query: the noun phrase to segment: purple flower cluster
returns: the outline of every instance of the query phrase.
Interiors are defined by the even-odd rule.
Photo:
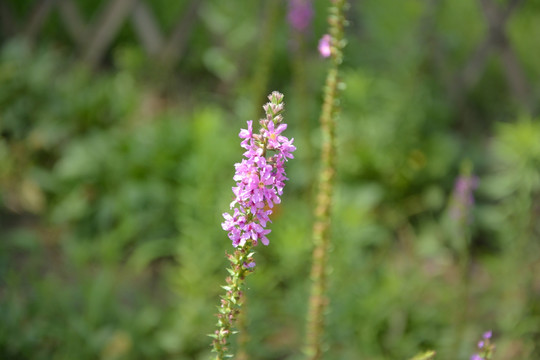
[[[236,182],[236,186],[232,188],[235,198],[230,205],[233,210],[232,215],[228,213],[222,214],[225,220],[222,224],[222,228],[227,231],[234,247],[243,246],[250,240],[253,245],[257,245],[259,240],[265,245],[270,244],[266,235],[272,230],[266,229],[267,222],[271,222],[270,217],[274,204],[279,204],[285,183],[286,177],[284,165],[289,158],[293,158],[292,152],[297,149],[293,145],[294,138],[290,140],[281,134],[287,127],[281,114],[284,108],[283,95],[277,91],[268,96],[270,102],[263,106],[266,113],[266,118],[259,121],[261,128],[258,134],[253,134],[253,121],[247,121],[247,128],[240,131],[239,136],[242,140],[241,145],[245,150],[244,159],[239,163],[235,164],[236,172],[233,178]]]
[[[310,25],[314,14],[313,6],[312,5],[311,0],[289,0],[289,8],[287,18],[292,28],[300,32],[305,32]]]
[[[495,346],[492,344],[490,342],[492,335],[492,331],[488,331],[483,334],[482,338],[483,339],[478,342],[477,346],[479,350],[479,353],[473,354],[470,358],[470,360],[487,360],[491,359],[491,357],[493,350]]]

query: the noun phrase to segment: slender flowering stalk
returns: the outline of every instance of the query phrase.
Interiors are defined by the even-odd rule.
[[[212,351],[216,353],[215,359],[219,360],[232,356],[227,354],[230,336],[240,311],[243,299],[243,288],[246,276],[253,272],[255,265],[252,249],[260,243],[266,245],[270,244],[267,235],[272,231],[266,228],[274,205],[279,203],[287,179],[285,171],[285,163],[293,157],[292,153],[296,149],[293,143],[294,139],[289,139],[281,134],[288,127],[283,122],[282,114],[284,109],[283,96],[280,92],[274,92],[268,96],[270,102],[263,106],[267,116],[259,121],[260,127],[259,133],[254,133],[252,120],[247,122],[247,128],[240,131],[239,136],[242,140],[241,145],[245,150],[243,160],[235,165],[236,171],[233,179],[237,182],[233,189],[234,199],[230,205],[232,213],[224,213],[222,227],[226,231],[235,249],[234,253],[227,256],[231,264],[225,286],[226,294],[222,296],[218,315],[217,329],[213,335]]]
[[[333,194],[335,173],[335,124],[339,109],[339,91],[342,87],[339,78],[339,67],[342,62],[342,50],[345,45],[344,28],[346,21],[343,14],[346,6],[345,0],[332,0],[329,10],[329,35],[323,37],[324,42],[329,42],[328,52],[323,42],[321,54],[330,56],[331,66],[327,75],[324,94],[324,101],[320,118],[322,134],[321,167],[319,175],[319,186],[317,196],[317,202],[315,210],[315,221],[313,231],[313,240],[314,244],[311,274],[312,284],[308,310],[306,342],[304,351],[309,359],[317,360],[322,357],[324,326],[324,315],[328,306],[328,300],[326,295],[327,283],[327,261],[330,244],[331,206]]]
[[[469,174],[462,174],[457,179],[455,184],[450,212],[452,218],[459,223],[464,225],[472,222],[471,211],[474,204],[474,191],[478,185],[478,179],[476,176]]]
[[[461,166],[460,174],[456,180],[449,205],[448,213],[451,227],[449,233],[452,246],[457,255],[456,260],[459,275],[461,280],[455,291],[456,299],[454,303],[455,309],[455,313],[454,320],[456,325],[454,329],[453,342],[453,347],[457,349],[464,340],[465,325],[470,317],[471,306],[470,299],[470,287],[471,255],[470,248],[472,236],[472,230],[474,199],[474,191],[477,187],[478,183],[478,178],[473,175],[473,164],[469,161],[464,161]]]
[[[288,6],[287,18],[290,29],[289,44],[289,54],[291,58],[292,84],[291,92],[295,103],[297,124],[299,124],[302,133],[304,150],[303,152],[304,156],[303,160],[308,170],[307,177],[308,181],[305,187],[304,196],[309,199],[313,191],[313,173],[315,159],[312,141],[312,131],[309,101],[310,95],[308,89],[308,85],[310,76],[306,68],[307,57],[306,56],[306,39],[309,38],[312,32],[312,22],[315,12],[313,4],[313,0],[288,0]]]
[[[449,204],[448,210],[449,218],[453,227],[452,232],[456,240],[456,245],[461,252],[468,248],[471,234],[470,230],[473,220],[473,210],[475,202],[474,197],[474,192],[478,186],[478,177],[473,174],[473,164],[469,161],[464,161],[461,166],[461,170],[459,175],[456,180]]]

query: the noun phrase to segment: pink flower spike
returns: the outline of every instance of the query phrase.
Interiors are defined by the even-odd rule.
[[[322,57],[327,58],[331,55],[331,42],[332,38],[329,34],[325,34],[320,40],[318,46],[319,53],[320,53]]]
[[[232,179],[237,183],[232,188],[234,198],[230,204],[233,214],[227,213],[223,214],[222,228],[226,231],[234,247],[243,247],[248,243],[256,247],[259,241],[266,245],[270,244],[266,236],[270,231],[266,227],[271,221],[269,217],[272,213],[273,206],[281,202],[281,197],[287,178],[285,172],[285,163],[288,159],[293,157],[291,153],[296,149],[293,143],[293,139],[289,140],[286,136],[281,135],[283,131],[287,129],[287,125],[282,122],[283,102],[283,95],[276,92],[269,97],[270,102],[265,105],[266,118],[260,121],[262,128],[258,134],[253,134],[253,121],[247,121],[247,129],[242,129],[239,134],[241,145],[246,150],[241,161],[235,165],[235,173]]]

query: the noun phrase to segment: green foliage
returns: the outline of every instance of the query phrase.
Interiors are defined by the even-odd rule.
[[[2,44],[0,56],[0,359],[204,359],[210,355],[208,334],[214,329],[216,306],[226,272],[224,252],[232,249],[220,223],[231,199],[233,164],[242,158],[237,136],[251,109],[252,74],[257,72],[264,9],[255,2],[241,1],[233,7],[209,0],[201,8],[198,22],[174,76],[179,96],[139,80],[151,77],[152,61],[145,58],[129,30],[113,47],[113,60],[120,69],[109,72],[91,71],[62,52],[40,44],[32,49],[19,40]],[[466,0],[451,1],[431,9],[426,2],[383,1],[352,2],[344,67],[345,88],[338,130],[338,182],[335,202],[329,295],[331,300],[326,341],[327,359],[403,359],[430,349],[436,350],[435,359],[469,359],[479,334],[493,328],[496,359],[538,359],[540,312],[538,301],[539,246],[540,120],[512,102],[502,63],[495,53],[477,84],[458,107],[447,93],[444,72],[454,76],[484,37],[487,27],[477,4]],[[269,247],[256,247],[257,270],[247,281],[247,350],[253,359],[300,359],[308,292],[313,202],[312,187],[319,147],[317,116],[325,65],[316,52],[316,43],[326,26],[322,15],[327,2],[315,1],[316,17],[311,32],[301,40],[306,52],[300,55],[290,43],[283,8],[278,11],[268,83],[283,90],[287,107],[286,118],[298,149],[288,171],[290,179],[283,201],[274,214]],[[508,33],[534,93],[538,95],[540,68],[535,51],[539,9],[535,2],[523,2],[507,24]],[[470,159],[479,181],[469,239],[453,239],[447,208],[462,159]],[[159,0],[150,5],[164,29],[170,30],[187,2],[175,4]],[[42,36],[47,42],[61,41],[61,27],[53,21]],[[100,5],[86,0],[77,2],[87,21]],[[19,16],[30,8],[29,2],[11,2]],[[296,56],[306,74],[301,77],[292,62]]]

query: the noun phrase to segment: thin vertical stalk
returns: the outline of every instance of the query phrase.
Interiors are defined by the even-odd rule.
[[[462,346],[466,344],[465,331],[467,328],[467,321],[471,316],[470,289],[471,282],[470,275],[472,262],[471,249],[472,230],[471,226],[473,221],[474,191],[477,187],[478,179],[473,174],[473,167],[471,162],[467,160],[462,163],[461,168],[460,175],[457,180],[452,197],[450,213],[451,218],[455,227],[453,234],[453,242],[457,255],[456,264],[459,276],[459,284],[456,291],[456,297],[454,303],[454,319],[455,323],[452,348],[454,352],[460,354],[468,350]]]
[[[321,358],[323,350],[323,339],[325,324],[325,315],[329,302],[327,296],[327,271],[328,255],[331,239],[331,212],[336,170],[335,138],[336,128],[336,120],[339,110],[339,90],[340,86],[339,73],[339,68],[342,62],[342,49],[345,44],[343,30],[345,23],[344,14],[345,0],[333,0],[330,7],[328,20],[331,39],[331,65],[328,71],[324,91],[324,100],[320,118],[322,136],[321,165],[315,213],[315,221],[313,231],[313,239],[314,245],[312,261],[311,278],[312,284],[309,304],[305,350],[307,358],[315,360]]]
[[[237,360],[249,360],[249,355],[247,351],[247,345],[249,342],[249,334],[247,324],[247,306],[246,302],[247,298],[244,293],[242,305],[243,307],[242,311],[238,314],[236,322],[236,327],[239,333],[238,335],[237,350],[237,357],[236,355]]]
[[[251,262],[253,253],[251,253],[252,243],[248,241],[244,246],[238,249],[231,255],[226,255],[231,263],[231,267],[227,269],[230,275],[226,280],[227,286],[222,286],[226,291],[226,295],[221,296],[221,304],[218,308],[219,313],[217,314],[218,320],[217,324],[218,329],[214,334],[210,335],[213,339],[212,343],[213,351],[216,354],[213,360],[223,360],[230,357],[228,348],[230,335],[232,334],[244,300],[244,294],[245,278],[254,270],[247,268],[244,264]]]
[[[313,170],[316,157],[313,152],[314,147],[311,140],[311,133],[312,129],[310,124],[308,84],[306,70],[305,41],[305,34],[295,30],[294,37],[296,49],[293,53],[292,67],[293,75],[292,84],[295,97],[295,106],[298,111],[297,116],[301,131],[304,145],[304,156],[305,168],[309,170],[308,178],[309,180],[306,186],[306,195],[311,203],[313,190],[315,183],[312,176],[316,173]]]

